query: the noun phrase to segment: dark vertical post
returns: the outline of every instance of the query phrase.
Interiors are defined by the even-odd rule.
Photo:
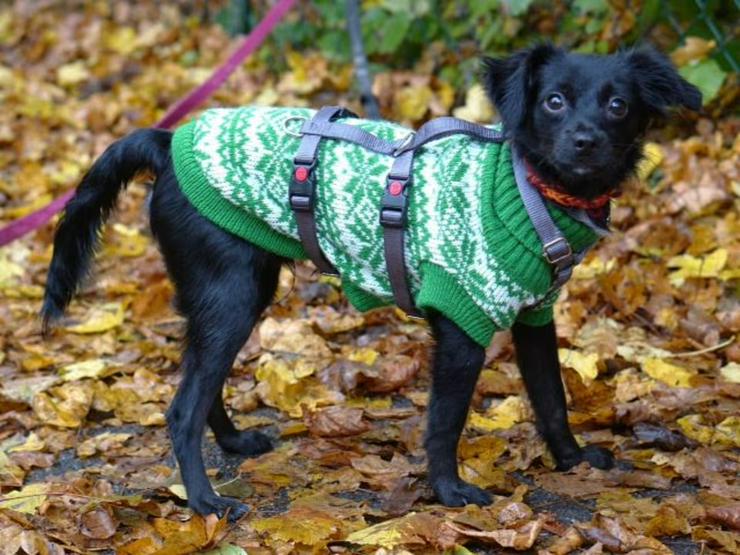
[[[380,119],[380,112],[377,100],[372,92],[372,81],[362,39],[360,16],[360,0],[347,0],[346,4],[348,29],[353,55],[353,62],[355,74],[360,90],[362,103],[368,118],[373,119]]]

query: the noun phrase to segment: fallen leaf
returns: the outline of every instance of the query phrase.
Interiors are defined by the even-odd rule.
[[[578,351],[562,348],[558,350],[559,359],[562,365],[574,369],[586,384],[593,380],[598,376],[598,369],[597,364],[600,357],[596,354],[583,354]]]
[[[121,325],[124,320],[124,309],[122,303],[108,303],[101,306],[96,306],[82,323],[66,327],[67,330],[73,333],[84,334],[88,334],[99,333],[113,329]]]
[[[691,387],[696,374],[683,367],[655,358],[647,358],[642,363],[642,368],[645,373],[651,377],[673,387]]]
[[[90,359],[85,361],[66,365],[59,369],[59,374],[63,381],[74,381],[86,378],[101,378],[107,376],[108,363],[102,359]]]
[[[495,115],[490,101],[483,87],[479,84],[475,84],[467,91],[464,105],[453,110],[454,117],[470,121],[489,124]]]
[[[304,413],[304,421],[310,433],[322,437],[339,437],[350,436],[360,434],[370,429],[370,424],[364,418],[364,411],[361,409],[355,409],[340,407],[329,407],[313,412]]]
[[[118,524],[114,518],[111,511],[103,507],[98,507],[84,513],[80,516],[80,532],[85,536],[95,539],[106,539],[110,538],[115,534]]]
[[[35,514],[40,506],[47,498],[48,485],[44,483],[33,483],[25,486],[19,490],[9,492],[0,496],[0,509],[9,509],[27,514]]]
[[[704,257],[696,257],[686,254],[674,257],[668,260],[667,266],[673,268],[680,268],[670,274],[669,278],[672,284],[676,286],[681,286],[687,278],[700,278],[719,277],[722,270],[724,269],[728,259],[728,252],[725,248],[720,248]]]

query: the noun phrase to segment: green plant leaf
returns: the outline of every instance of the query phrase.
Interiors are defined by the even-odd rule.
[[[706,59],[694,64],[687,65],[679,69],[679,73],[688,81],[700,89],[703,97],[703,102],[706,106],[717,95],[725,79],[727,74],[714,59]]]

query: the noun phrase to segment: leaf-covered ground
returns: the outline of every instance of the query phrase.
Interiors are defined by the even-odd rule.
[[[614,206],[614,232],[580,267],[557,307],[558,331],[572,423],[581,441],[613,448],[621,464],[609,473],[582,467],[559,474],[536,431],[506,332],[492,343],[460,449],[461,476],[496,494],[492,507],[451,509],[436,505],[427,485],[422,444],[428,384],[429,330],[389,309],[361,315],[349,308],[334,280],[318,279],[306,265],[283,273],[278,298],[240,354],[226,390],[226,403],[240,427],[263,429],[275,438],[275,451],[246,461],[222,454],[208,435],[205,446],[210,477],[220,493],[246,499],[253,511],[236,525],[192,515],[186,508],[164,425],[164,412],[179,382],[178,356],[184,321],[171,309],[172,288],[146,226],[146,184],[131,185],[105,235],[94,281],[84,288],[65,321],[45,341],[37,317],[50,252],[51,225],[0,250],[0,554],[114,551],[125,554],[230,553],[481,553],[530,548],[552,552],[737,552],[740,547],[740,415],[740,300],[739,144],[737,119],[685,121],[680,132],[663,130],[648,147],[650,163]],[[92,3],[66,12],[62,3],[19,3],[0,12],[0,225],[32,211],[70,187],[108,143],[136,127],[152,124],[174,100],[201,81],[231,44],[223,32],[175,9],[147,3]],[[317,54],[288,52],[289,71],[274,75],[269,52],[250,61],[217,93],[211,104],[319,105],[337,101],[358,108],[349,67],[333,65]],[[458,95],[422,63],[415,70],[378,74],[375,84],[386,116],[411,122],[451,112],[455,99],[466,101],[458,115],[482,119],[490,117],[477,89]]]

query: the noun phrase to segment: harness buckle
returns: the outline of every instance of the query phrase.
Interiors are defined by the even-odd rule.
[[[313,211],[315,196],[315,176],[313,170],[316,164],[315,159],[307,163],[302,161],[294,160],[294,169],[289,187],[289,202],[292,209],[296,211],[309,212]]]
[[[562,262],[572,258],[573,254],[571,247],[567,240],[563,237],[559,237],[543,245],[543,253],[546,260],[552,265],[556,265],[556,266]]]
[[[384,227],[397,228],[402,228],[406,227],[408,202],[407,192],[408,188],[409,178],[397,178],[389,175],[386,180],[386,185],[381,202],[380,218],[380,222]]]

